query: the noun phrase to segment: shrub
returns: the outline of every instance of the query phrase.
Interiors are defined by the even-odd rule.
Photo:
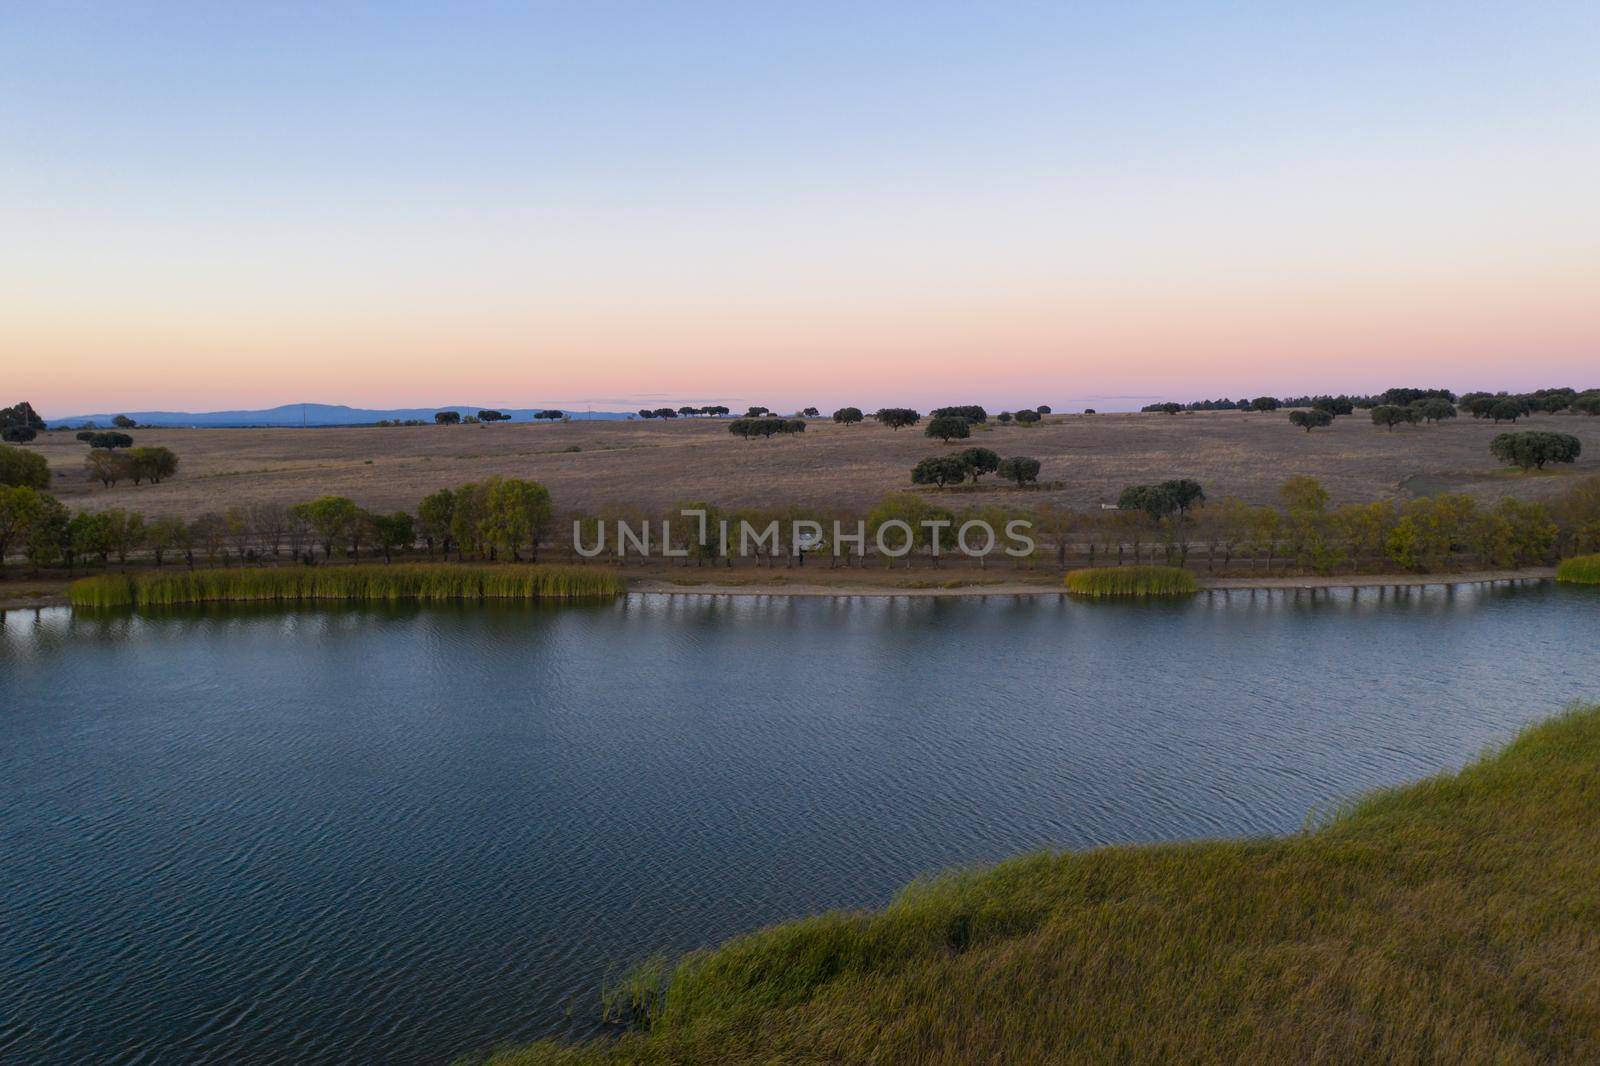
[[[1104,567],[1073,570],[1064,575],[1067,591],[1077,595],[1099,598],[1104,597],[1177,595],[1198,592],[1198,585],[1191,571],[1177,567],[1155,566],[1131,566],[1127,567]]]
[[[1039,423],[1043,417],[1036,411],[1024,410],[1017,411],[1014,417],[1018,425],[1029,426]]]

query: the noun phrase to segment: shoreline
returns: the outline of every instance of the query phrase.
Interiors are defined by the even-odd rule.
[[[757,583],[748,585],[678,584],[654,578],[628,582],[627,593],[679,596],[918,597],[948,597],[1006,595],[1067,595],[1061,583],[996,583],[927,588],[878,585]],[[1525,580],[1554,579],[1556,567],[1533,567],[1440,574],[1368,574],[1321,576],[1198,578],[1201,591],[1296,590],[1391,587],[1447,586]]]
[[[873,584],[763,582],[747,584],[679,584],[654,577],[628,581],[624,594],[681,596],[764,597],[860,597],[893,598],[1067,595],[1063,584],[1035,582],[962,584],[951,587],[920,587]],[[1299,590],[1448,586],[1510,581],[1554,579],[1556,567],[1472,571],[1447,574],[1364,574],[1327,576],[1243,577],[1199,578],[1200,591]],[[0,582],[0,611],[69,606],[66,581],[21,582],[14,590]]]

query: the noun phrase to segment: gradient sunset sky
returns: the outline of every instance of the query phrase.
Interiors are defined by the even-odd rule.
[[[313,400],[362,406],[760,403],[776,408],[964,402],[1129,408],[1153,399],[1443,385],[1466,390],[1600,383],[1600,3],[608,3],[556,4],[6,4],[0,25],[0,403],[28,399],[47,416],[109,410],[238,408]]]

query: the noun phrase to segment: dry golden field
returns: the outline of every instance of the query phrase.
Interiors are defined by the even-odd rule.
[[[288,504],[327,494],[347,495],[369,510],[413,509],[422,496],[440,487],[498,475],[536,479],[549,487],[560,511],[593,511],[609,506],[655,511],[689,499],[731,507],[803,504],[863,508],[890,490],[907,489],[914,462],[948,447],[924,436],[921,426],[891,432],[871,422],[847,427],[817,420],[800,436],[746,441],[729,434],[725,420],[673,421],[302,429],[135,429],[135,444],[167,445],[181,457],[179,474],[162,484],[103,488],[83,472],[85,445],[66,432],[42,434],[32,446],[47,458],[54,473],[52,491],[74,508],[123,507],[188,517],[265,500]],[[1360,411],[1310,435],[1290,425],[1285,414],[1224,413],[1055,415],[1033,428],[995,426],[949,448],[984,446],[1004,456],[1028,455],[1041,459],[1043,489],[1020,494],[987,476],[983,492],[948,493],[951,503],[1047,501],[1081,508],[1112,501],[1127,484],[1181,477],[1199,479],[1212,499],[1235,494],[1249,503],[1271,503],[1285,477],[1306,473],[1321,479],[1336,502],[1359,502],[1453,490],[1490,498],[1508,494],[1537,499],[1558,493],[1573,477],[1600,471],[1600,417],[1540,414],[1509,427],[1463,418],[1437,426],[1380,429]],[[1579,464],[1532,476],[1501,468],[1487,450],[1493,435],[1513,428],[1551,429],[1574,434],[1584,442]]]

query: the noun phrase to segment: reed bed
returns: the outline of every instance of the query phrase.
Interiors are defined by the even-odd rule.
[[[1600,553],[1567,558],[1558,565],[1556,576],[1558,581],[1570,583],[1600,585]]]
[[[1129,566],[1076,569],[1065,574],[1065,584],[1068,591],[1077,595],[1096,598],[1111,597],[1183,595],[1198,591],[1198,585],[1193,574],[1184,568],[1161,566]]]
[[[408,564],[404,565],[221,569],[128,575],[106,575],[77,580],[69,590],[70,603],[77,607],[97,608],[158,607],[201,603],[336,600],[354,602],[425,602],[503,600],[603,601],[621,594],[624,582],[616,572],[599,568],[540,565],[468,566],[445,564]]]

